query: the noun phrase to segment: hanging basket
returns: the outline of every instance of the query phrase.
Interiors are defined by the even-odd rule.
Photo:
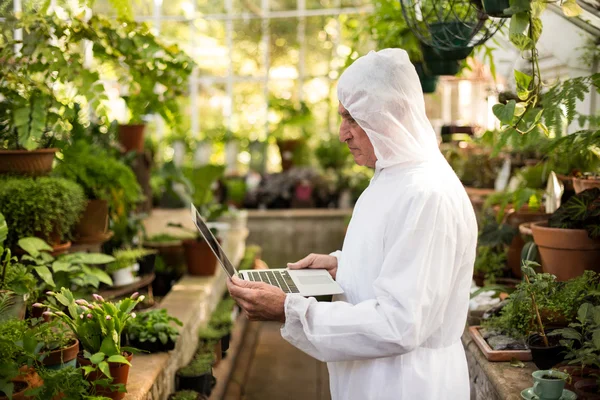
[[[511,16],[512,12],[504,11],[510,8],[509,0],[483,0],[483,7],[485,11],[489,16],[501,18],[507,18]]]
[[[461,50],[470,53],[472,48],[483,43],[496,33],[505,22],[503,18],[498,19],[489,17],[478,2],[471,0],[401,0],[402,12],[410,29],[421,42],[438,50]]]
[[[449,75],[453,76],[460,72],[460,62],[461,58],[455,58],[462,56],[458,50],[454,51],[439,51],[429,46],[422,45],[422,48],[425,65],[429,74],[441,76]]]
[[[419,77],[423,92],[424,93],[435,93],[439,77],[436,75],[429,74],[425,67],[422,63],[416,63],[415,66],[416,71]]]

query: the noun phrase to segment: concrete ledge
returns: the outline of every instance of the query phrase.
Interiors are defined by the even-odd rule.
[[[463,345],[465,349],[469,370],[471,389],[471,399],[478,400],[521,400],[520,392],[533,385],[531,373],[537,369],[534,364],[530,362],[526,362],[524,368],[512,367],[509,362],[488,362],[485,357],[470,336],[466,328],[462,337]]]
[[[199,277],[185,276],[174,286],[169,294],[164,298],[158,307],[166,309],[168,313],[182,321],[183,325],[180,329],[180,335],[174,350],[167,353],[146,354],[134,355],[128,379],[126,400],[165,400],[170,393],[175,392],[175,374],[178,369],[188,364],[194,356],[198,343],[198,329],[207,324],[212,312],[222,297],[226,289],[226,281],[223,269],[219,268],[213,277]]]
[[[248,210],[248,219],[273,218],[281,219],[279,218],[336,218],[350,216],[352,215],[352,209],[277,209],[273,210]]]

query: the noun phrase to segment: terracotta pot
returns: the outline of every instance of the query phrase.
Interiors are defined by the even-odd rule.
[[[578,194],[586,190],[594,188],[600,188],[600,178],[594,178],[584,179],[578,178],[574,178],[572,179],[573,183],[573,186],[576,194]]]
[[[111,362],[109,365],[109,370],[113,379],[111,384],[122,384],[126,386],[128,379],[128,375],[130,367],[129,365],[125,364]],[[96,391],[97,395],[108,397],[114,400],[119,400],[125,397],[126,393],[115,391],[114,392],[107,389],[98,387]],[[101,371],[97,370],[86,376],[87,382],[94,382],[94,381],[108,378]],[[78,355],[77,359],[79,366],[87,366],[92,365],[90,361]],[[123,355],[130,363],[134,354],[125,352]]]
[[[560,174],[557,174],[557,178],[563,183],[565,192],[570,191],[574,191],[573,177],[571,176],[564,175]]]
[[[77,237],[85,238],[83,240],[99,237],[103,237],[107,230],[108,226],[108,201],[104,200],[89,200],[76,228]]]
[[[70,241],[63,243],[54,244],[48,243],[53,247],[53,251],[49,253],[55,257],[59,255],[67,253],[70,248],[71,248],[72,244]],[[14,254],[20,256],[26,254],[26,253],[23,249],[19,247],[14,247],[13,252]],[[52,239],[50,239],[50,242],[52,242]]]
[[[473,275],[473,279],[478,287],[483,287],[484,285],[485,276],[483,273],[479,272],[474,272]]]
[[[280,152],[282,163],[282,169],[285,171],[290,169],[294,164],[293,156],[296,150],[303,144],[303,140],[297,139],[299,140],[277,140],[277,144]]]
[[[214,366],[216,367],[222,359],[222,347],[221,340],[218,340],[215,345],[214,351],[215,353],[215,359]]]
[[[567,373],[572,379],[566,381],[565,388],[572,391],[575,391],[575,384],[578,382],[587,378],[592,378],[596,375],[600,375],[600,371],[599,369],[584,367],[573,365],[569,365],[565,363],[561,363],[552,368],[556,369],[561,372]]]
[[[158,253],[157,256],[161,257],[164,262],[166,266],[175,268],[185,264],[186,260],[185,259],[184,248],[181,240],[176,241],[164,242],[151,242],[145,241],[143,244],[144,247],[150,249],[157,250]]]
[[[134,124],[130,125],[128,124],[126,125],[118,125],[118,135],[120,144],[121,144],[126,152],[135,151],[141,153],[144,151],[144,135],[146,124]]]
[[[23,150],[0,150],[0,174],[26,175],[31,176],[42,176],[47,175],[52,171],[52,167],[55,154],[58,150],[57,148],[51,148],[49,149],[41,149],[29,151]]]
[[[43,360],[43,364],[49,369],[61,369],[70,366],[76,367],[76,363],[77,355],[79,351],[79,341],[75,339],[68,347],[56,350],[49,352]]]
[[[29,400],[35,398],[32,396],[27,396],[23,393],[32,388],[36,388],[39,387],[44,383],[37,373],[33,368],[21,367],[20,370],[21,375],[11,381],[16,384],[15,385],[16,390],[12,397],[13,400]],[[0,400],[7,400],[7,397],[3,396],[0,396]]]
[[[596,379],[584,379],[580,380],[574,384],[574,389],[577,396],[577,399],[582,400],[600,400],[600,396],[599,389]]]
[[[522,210],[509,212],[505,217],[505,223],[514,228],[518,228],[521,224],[529,222],[545,221],[551,216],[543,211],[531,211],[525,208],[521,209]],[[515,234],[510,244],[507,253],[507,264],[515,277],[520,278],[522,277],[521,266],[521,255],[525,242],[520,234]]]
[[[25,319],[26,309],[26,305],[25,300],[23,295],[18,295],[12,292],[8,294],[10,299],[9,302],[10,303],[6,311],[6,315],[21,320]],[[9,292],[4,290],[0,290],[0,294]]]
[[[587,270],[593,270],[600,273],[600,240],[593,240],[589,238],[585,230],[571,229],[549,228],[547,222],[536,222],[531,224],[534,240],[539,249],[543,272],[550,273],[556,275],[558,281],[565,281],[581,275]]]
[[[183,243],[187,265],[189,275],[196,276],[210,276],[214,275],[217,266],[216,264],[217,260],[216,257],[208,245],[205,240],[199,240],[191,239],[189,240],[184,240]]]

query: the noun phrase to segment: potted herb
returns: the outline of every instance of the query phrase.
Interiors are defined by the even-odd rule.
[[[46,368],[40,369],[40,376],[43,380],[43,384],[40,391],[35,398],[36,400],[59,399],[92,399],[93,397],[89,396],[90,385],[84,377],[82,369],[71,366],[60,369],[50,369]]]
[[[113,285],[114,287],[129,285],[135,281],[134,275],[134,271],[140,267],[137,261],[150,254],[154,253],[154,251],[141,248],[136,248],[132,249],[124,249],[118,250],[113,253],[114,261],[108,264],[106,271],[113,276]]]
[[[208,396],[211,393],[214,380],[212,373],[212,367],[214,360],[213,355],[208,353],[197,355],[190,364],[178,370],[176,374],[176,386],[178,390],[192,390]]]
[[[44,305],[50,309],[47,314],[58,318],[68,325],[79,340],[84,352],[78,356],[78,362],[85,372],[87,379],[95,388],[97,394],[104,395],[113,399],[122,399],[125,395],[125,391],[130,365],[133,354],[126,349],[121,347],[121,335],[129,318],[135,318],[135,313],[132,312],[136,305],[145,298],[136,293],[115,303],[106,301],[99,295],[94,295],[94,302],[88,302],[83,299],[76,300],[70,290],[62,288],[60,292],[48,292],[48,297],[54,301],[46,301]]]
[[[5,245],[10,248],[15,248],[19,238],[34,236],[42,239],[51,245],[55,254],[66,251],[71,244],[68,240],[72,235],[72,229],[78,221],[86,202],[83,191],[80,186],[75,183],[62,178],[41,177],[36,179],[32,178],[9,178],[0,182],[0,212],[4,214],[9,230]]]
[[[195,391],[191,390],[183,390],[174,393],[169,396],[168,400],[201,400],[206,397]]]
[[[219,302],[219,303],[212,314],[208,325],[213,328],[221,334],[220,340],[221,344],[221,351],[223,355],[228,351],[233,323],[232,317],[235,301],[229,296]]]
[[[168,315],[166,309],[157,309],[138,314],[136,318],[129,321],[126,327],[126,331],[129,342],[129,344],[135,348],[153,353],[157,352],[166,351],[174,349],[179,333],[178,329],[172,326],[171,323],[182,326],[182,322],[175,318]]]
[[[215,355],[215,365],[219,363],[222,358],[223,351],[221,344],[221,339],[229,333],[229,328],[217,328],[209,325],[199,331],[200,347],[205,349],[210,352]]]
[[[79,349],[79,341],[75,338],[69,328],[60,320],[52,320],[46,324],[42,318],[32,320],[34,334],[37,341],[43,343],[43,347],[40,350],[42,362],[45,369],[57,370],[69,367],[76,367],[77,360],[76,360]],[[34,303],[35,308],[46,308],[41,303]]]
[[[54,170],[55,174],[75,182],[82,187],[88,200],[86,208],[76,227],[77,241],[81,243],[96,243],[107,238],[108,219],[109,215],[115,215],[121,210],[125,212],[132,211],[143,197],[140,186],[133,172],[126,164],[110,155],[106,150],[80,140],[63,150],[63,158]]]
[[[567,350],[565,357],[566,365],[562,365],[558,367],[559,371],[566,372],[571,376],[571,380],[568,384],[567,388],[572,390],[578,381],[595,376],[599,374],[600,344],[598,337],[600,330],[600,306],[595,306],[590,303],[585,303],[580,306],[577,315],[577,320],[569,325],[569,327],[555,330],[550,335],[562,337],[561,343]]]
[[[539,249],[543,270],[557,276],[558,280],[564,281],[583,274],[584,270],[591,270],[600,271],[600,212],[600,188],[592,188],[572,197],[554,212],[547,223],[543,222],[536,222],[531,225],[534,240]]]

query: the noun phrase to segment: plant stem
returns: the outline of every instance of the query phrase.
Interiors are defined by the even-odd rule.
[[[539,333],[542,338],[544,342],[545,347],[549,347],[549,343],[544,330],[541,318],[537,304],[535,298],[533,291],[531,291],[530,294],[532,301],[532,302],[536,316],[539,328]],[[524,274],[527,282],[530,286],[531,284],[529,278],[526,274]]]

